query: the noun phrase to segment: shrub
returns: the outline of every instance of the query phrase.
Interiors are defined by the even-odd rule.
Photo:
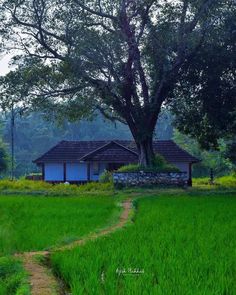
[[[99,182],[102,183],[113,183],[113,181],[112,172],[106,170],[100,175],[99,180]]]
[[[123,166],[118,169],[117,172],[139,172],[141,170],[141,166],[137,164],[130,164]]]
[[[122,167],[117,170],[119,172],[138,172],[142,171],[147,172],[155,172],[159,173],[164,172],[179,172],[179,169],[173,165],[167,162],[164,157],[158,154],[157,154],[153,160],[153,165],[150,167],[144,167],[138,164],[130,164]]]

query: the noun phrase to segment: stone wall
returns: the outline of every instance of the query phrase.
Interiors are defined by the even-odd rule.
[[[187,186],[188,184],[187,173],[185,172],[169,172],[165,173],[147,172],[114,172],[113,175],[113,179],[115,186],[146,186],[151,185],[172,186]]]

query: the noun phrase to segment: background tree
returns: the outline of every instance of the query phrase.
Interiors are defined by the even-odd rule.
[[[34,172],[41,172],[32,161],[47,151],[61,140],[112,140],[116,139],[125,140],[131,140],[132,136],[127,126],[119,122],[115,123],[103,118],[99,113],[90,120],[83,119],[78,122],[69,122],[67,119],[59,123],[51,118],[45,119],[45,114],[36,112],[29,113],[31,114],[18,115],[15,120],[15,154],[14,173],[16,178]],[[155,135],[159,140],[167,139],[171,139],[172,133],[172,129],[169,116],[163,114],[159,118]],[[9,112],[4,118],[2,128],[2,136],[5,143],[6,141],[10,154],[11,140],[11,115]]]
[[[6,172],[8,168],[9,160],[9,159],[6,146],[2,141],[1,139],[0,141],[0,172],[1,174]]]
[[[236,21],[235,14],[232,10],[232,14],[228,13],[228,17],[222,28],[216,28],[212,35],[202,46],[201,51],[197,52],[192,58],[191,64],[186,64],[186,68],[173,95],[178,98],[171,101],[171,110],[175,115],[174,124],[180,131],[198,140],[201,146],[206,149],[215,148],[219,147],[219,139],[225,138],[226,142],[231,146],[230,139],[235,139],[236,131],[236,38]]]
[[[234,172],[234,163],[233,158],[230,157],[227,151],[230,145],[229,140],[220,139],[218,142],[218,149],[209,149],[211,150],[202,149],[200,145],[197,140],[190,137],[184,134],[182,134],[177,130],[175,128],[173,139],[178,145],[202,161],[192,166],[193,170],[193,177],[210,177],[210,169],[213,169],[214,176],[221,176],[229,174]]]
[[[213,32],[223,32],[230,16],[235,13],[234,0],[196,0],[167,1],[155,0],[102,0],[98,1],[92,0],[87,1],[73,0],[69,1],[61,0],[29,0],[23,1],[13,0],[0,0],[2,17],[1,23],[4,27],[5,41],[23,51],[24,61],[34,63],[29,73],[35,77],[37,72],[38,79],[31,93],[36,104],[38,97],[44,98],[38,105],[56,110],[71,118],[76,119],[97,109],[105,116],[113,120],[118,120],[127,124],[138,147],[141,165],[151,165],[153,156],[152,140],[155,128],[162,106],[176,98],[173,94],[191,67],[194,56],[205,55],[205,44],[214,46],[216,41],[220,47],[224,47],[224,32],[221,36]],[[202,81],[199,86],[204,89],[209,84]],[[201,75],[202,69],[199,65],[197,74]],[[215,94],[211,97],[214,101]]]

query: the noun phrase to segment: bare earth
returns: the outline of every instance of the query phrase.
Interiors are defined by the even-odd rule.
[[[26,253],[19,254],[15,255],[18,257],[22,257],[25,269],[29,274],[30,283],[31,287],[31,295],[50,295],[59,294],[60,290],[58,283],[56,279],[53,275],[51,271],[43,265],[36,261],[35,256],[40,255],[46,257],[50,256],[51,252],[56,251],[62,251],[72,249],[77,246],[85,244],[87,241],[94,240],[98,238],[109,234],[124,226],[128,220],[132,204],[131,198],[122,203],[123,210],[118,223],[91,235],[77,241],[71,243],[71,244],[54,249],[50,251],[24,252]]]

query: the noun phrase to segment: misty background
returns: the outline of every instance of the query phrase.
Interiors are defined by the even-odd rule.
[[[14,173],[15,177],[19,177],[39,172],[39,169],[32,161],[47,151],[52,147],[62,140],[113,140],[117,139],[124,140],[132,140],[132,136],[127,126],[121,123],[113,123],[105,119],[99,114],[95,115],[91,120],[83,120],[79,122],[73,123],[66,121],[60,124],[52,120],[46,120],[43,114],[34,112],[26,116],[18,115],[15,119],[14,129],[15,151],[15,169]],[[224,157],[225,144],[222,140],[219,151],[205,151],[201,149],[196,141],[178,132],[173,126],[173,117],[168,111],[164,111],[161,115],[156,127],[155,136],[155,140],[173,140],[183,148],[203,161],[201,163],[193,165],[193,176],[209,176],[211,167],[214,171],[215,175],[222,175],[230,170],[232,165],[229,160]],[[2,114],[0,121],[0,137],[5,144],[10,156],[11,146],[11,114]],[[9,170],[4,176],[9,176],[10,172]]]

